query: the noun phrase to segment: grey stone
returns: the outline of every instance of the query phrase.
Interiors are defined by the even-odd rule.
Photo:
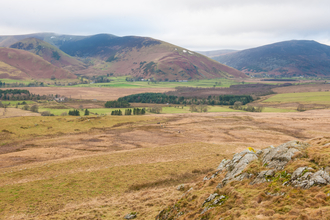
[[[184,189],[184,184],[180,184],[182,185],[179,185],[176,189],[179,191],[183,191]]]
[[[318,185],[325,185],[330,184],[330,178],[329,173],[324,171],[325,170],[320,170],[314,173],[310,172],[306,172],[302,177],[301,175],[304,170],[309,169],[306,167],[300,167],[302,168],[298,168],[294,173],[295,173],[295,176],[291,178],[292,183],[291,183],[293,187],[307,188],[305,189]],[[299,172],[299,176],[298,174]]]
[[[213,194],[209,194],[211,195],[203,202],[202,208],[205,204],[205,203],[209,202],[216,198],[216,197],[220,195],[216,193]]]
[[[133,219],[137,217],[136,213],[130,213],[126,215],[125,215],[124,219]]]
[[[291,160],[293,155],[298,152],[308,147],[308,144],[303,143],[296,141],[291,141],[274,148],[268,148],[263,150],[262,162],[267,166],[265,167],[273,168],[277,170],[279,170],[283,169],[286,164]]]
[[[258,175],[254,180],[254,181],[250,183],[252,185],[266,182],[267,181],[267,177],[273,177],[275,174],[275,170],[273,169],[271,170],[267,170],[261,171]]]
[[[249,163],[257,159],[259,159],[258,158],[254,152],[250,152],[249,150],[245,150],[245,151],[235,154],[233,158],[226,166],[226,167],[228,171],[225,177],[222,182],[223,184],[224,185],[229,182],[233,180],[241,180],[248,176],[244,175],[241,177],[239,177],[239,176]]]
[[[231,160],[223,159],[217,168],[217,170],[222,171],[226,169],[226,166],[230,161]]]
[[[301,176],[301,174],[309,167],[300,167],[296,169],[293,173],[291,177],[291,180],[294,180]]]

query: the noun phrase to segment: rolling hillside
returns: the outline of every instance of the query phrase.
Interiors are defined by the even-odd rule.
[[[56,47],[42,40],[35,38],[29,38],[22,40],[10,46],[10,48],[20,49],[28,51],[40,56],[41,57],[52,64],[58,67],[67,69],[68,70],[72,72],[73,72],[87,68],[85,67],[87,66],[83,63],[65,53]]]
[[[68,71],[53,65],[40,57],[30,52],[16,49],[6,48],[0,48],[0,78],[19,79],[50,79],[53,75],[57,79],[76,78],[75,75]]]
[[[130,75],[138,77],[148,78],[153,77],[157,79],[168,80],[193,79],[228,77],[247,77],[242,73],[234,69],[214,61],[202,55],[174,45],[165,42],[150,38],[144,37],[129,36],[125,37],[116,37],[112,35],[100,34],[72,42],[68,42],[63,44],[60,49],[72,56],[80,57],[81,59],[88,58],[93,62],[93,71],[99,74],[112,73],[115,75]],[[90,70],[80,71],[86,74],[90,74]]]
[[[292,40],[263,46],[245,50],[225,55],[214,57],[213,58],[219,62],[237,69],[251,75],[258,75],[281,76],[287,77],[296,76],[330,76],[330,46],[321,44],[315,41],[299,40]]]
[[[28,50],[37,54],[38,46],[46,45],[42,41],[36,40],[32,40],[31,37],[39,39],[49,43],[45,48],[47,48],[48,52],[42,51],[42,57],[57,66],[66,68],[75,74],[88,75],[106,75],[110,74],[115,76],[130,75],[134,77],[151,78],[166,80],[201,79],[225,77],[230,78],[246,78],[245,74],[233,68],[221,64],[205,56],[171,44],[158,40],[146,37],[138,37],[134,36],[118,37],[114,35],[106,34],[101,34],[90,36],[59,35],[49,33],[25,35],[27,39],[21,36],[0,36],[0,45],[5,46],[12,45],[12,47]],[[75,65],[71,62],[66,63],[54,60],[53,53],[54,49],[49,44],[56,46],[60,51],[56,51],[61,57],[65,57],[61,51],[79,60],[79,64]],[[83,63],[85,68],[81,68]],[[41,54],[39,50],[38,54]],[[71,69],[67,66],[71,66]]]

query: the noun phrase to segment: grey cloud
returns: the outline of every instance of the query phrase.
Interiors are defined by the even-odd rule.
[[[238,0],[234,1],[222,0],[169,0],[165,1],[143,0],[125,0],[119,1],[93,0],[58,0],[54,1],[36,0],[25,1],[21,0],[12,0],[3,2],[0,11],[0,34],[21,34],[39,31],[45,31],[69,34],[86,34],[109,33],[121,36],[126,35],[142,35],[156,38],[191,49],[201,50],[226,48],[241,49],[265,44],[283,40],[300,39],[314,39],[327,44],[330,40],[330,34],[328,30],[330,25],[330,16],[328,12],[330,2],[323,0],[316,1],[302,0],[270,0]]]

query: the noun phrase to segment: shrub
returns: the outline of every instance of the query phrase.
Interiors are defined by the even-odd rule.
[[[38,112],[38,105],[33,105],[30,109],[30,111],[34,112]]]
[[[51,113],[48,111],[43,111],[42,113],[41,111],[41,116],[51,116]]]
[[[61,116],[67,116],[69,114],[67,112],[63,112],[62,114],[61,112]]]
[[[29,110],[31,108],[27,105],[24,105],[22,109],[25,110]]]

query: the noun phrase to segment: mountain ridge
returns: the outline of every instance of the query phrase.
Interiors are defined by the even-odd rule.
[[[130,75],[134,77],[151,78],[159,80],[180,80],[184,79],[189,80],[194,79],[217,78],[225,77],[228,78],[246,78],[245,74],[235,69],[219,63],[205,56],[175,45],[159,40],[147,37],[129,36],[120,37],[109,34],[100,34],[89,36],[61,35],[56,35],[52,33],[45,33],[41,34],[33,34],[28,36],[29,38],[33,37],[46,42],[55,46],[60,50],[82,63],[84,63],[84,68],[77,69],[73,72],[78,75],[85,75],[89,76],[96,75],[110,75],[117,76]],[[0,37],[0,45],[6,45],[10,42],[23,37],[21,36],[5,36]],[[17,41],[12,47],[21,47]],[[20,40],[22,44],[25,40]],[[48,61],[53,62],[48,57]],[[34,49],[35,45],[30,51]]]
[[[228,65],[250,75],[294,77],[301,76],[307,76],[311,77],[320,76],[326,76],[330,75],[330,46],[324,45],[312,40],[292,40],[290,41],[285,41],[240,51],[230,54],[214,57],[212,58],[224,64]]]

